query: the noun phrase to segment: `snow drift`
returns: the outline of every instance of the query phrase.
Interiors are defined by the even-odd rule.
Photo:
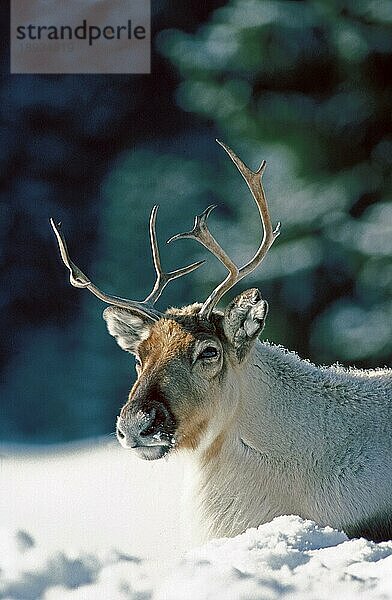
[[[171,461],[159,461],[152,465],[133,460],[124,452],[102,446],[67,452],[34,453],[1,448],[1,479],[0,600],[123,600],[217,600],[247,600],[284,598],[297,599],[355,599],[362,597],[367,600],[392,598],[392,541],[378,544],[361,539],[350,540],[342,533],[327,527],[322,528],[297,516],[283,516],[234,538],[214,540],[202,547],[185,550],[187,543],[178,519],[179,489],[182,479],[181,465]]]
[[[95,554],[70,555],[63,552],[44,554],[28,534],[20,531],[8,537],[3,535],[1,544],[7,543],[8,549],[2,552],[0,582],[0,598],[27,600],[41,598],[48,600],[106,600],[110,599],[159,600],[209,599],[242,600],[275,598],[306,599],[357,598],[362,595],[366,600],[392,598],[392,542],[377,544],[362,539],[348,541],[345,535],[330,528],[320,528],[313,523],[294,516],[284,516],[256,529],[251,529],[236,538],[215,540],[204,546],[187,552],[182,560],[167,568],[165,574],[157,581],[152,563],[117,550],[102,556]],[[11,564],[10,557],[19,559],[18,568]]]

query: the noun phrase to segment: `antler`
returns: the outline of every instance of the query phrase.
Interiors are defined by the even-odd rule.
[[[265,194],[261,181],[266,164],[264,160],[256,172],[251,171],[243,162],[230,148],[220,141],[216,140],[228,154],[245,180],[250,190],[258,208],[263,227],[264,234],[260,246],[252,259],[242,267],[238,268],[221,247],[209,231],[207,225],[207,220],[215,205],[210,206],[200,215],[196,216],[194,226],[191,231],[176,235],[169,239],[168,243],[174,240],[188,238],[194,239],[202,244],[219,259],[229,272],[227,276],[213,291],[204,303],[199,313],[203,318],[208,319],[221,298],[238,282],[254,270],[263,260],[274,241],[280,233],[280,222],[273,231]]]
[[[154,206],[151,213],[149,227],[151,247],[154,265],[157,277],[153,289],[143,302],[153,304],[158,300],[163,290],[170,281],[187,274],[196,269],[203,264],[205,260],[198,261],[188,266],[166,273],[162,270],[158,245],[157,241],[155,223],[156,225],[156,217],[158,209],[158,206]]]
[[[153,308],[153,304],[157,301],[163,290],[170,281],[193,271],[206,261],[199,261],[183,268],[167,273],[162,270],[155,228],[158,206],[154,206],[151,212],[149,230],[154,265],[156,273],[156,281],[152,291],[144,300],[140,302],[109,295],[97,288],[90,280],[70,258],[65,238],[61,230],[61,223],[56,224],[53,219],[49,220],[56,236],[59,246],[61,257],[65,265],[70,270],[70,283],[75,287],[82,288],[86,288],[105,303],[124,308],[130,309],[134,312],[144,315],[152,321],[157,321],[162,315],[160,312]]]

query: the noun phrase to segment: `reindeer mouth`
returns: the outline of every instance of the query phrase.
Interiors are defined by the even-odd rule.
[[[139,458],[146,460],[156,460],[164,457],[170,452],[173,447],[172,445],[162,444],[155,444],[153,445],[138,446],[131,449],[135,451],[135,452]]]

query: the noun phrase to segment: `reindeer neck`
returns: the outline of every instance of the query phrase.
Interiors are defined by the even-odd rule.
[[[325,411],[325,402],[323,396],[315,397],[315,393],[324,385],[318,369],[310,363],[300,360],[296,354],[286,352],[282,348],[262,343],[257,343],[245,366],[246,374],[243,378],[243,384],[238,418],[236,422],[237,434],[245,443],[271,458],[287,458],[292,455],[293,445],[297,450],[302,448],[306,457],[308,445],[313,446],[315,440],[319,437],[321,424]]]

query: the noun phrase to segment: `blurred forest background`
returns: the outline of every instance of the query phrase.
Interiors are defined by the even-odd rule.
[[[213,202],[219,206],[210,219],[210,227],[228,253],[241,264],[252,256],[261,237],[256,208],[240,175],[214,140],[218,136],[235,150],[252,169],[264,158],[268,161],[264,181],[273,222],[282,221],[282,233],[259,270],[236,287],[225,301],[246,287],[258,286],[271,306],[264,337],[296,351],[315,362],[374,367],[390,364],[392,329],[392,214],[391,191],[392,136],[392,12],[389,0],[237,0],[176,3],[152,0],[153,51],[151,75],[9,75],[9,49],[2,46],[0,161],[3,174],[0,227],[1,245],[0,440],[49,443],[109,433],[134,379],[133,360],[107,335],[101,315],[104,306],[87,292],[70,287],[48,220],[50,216],[62,221],[73,259],[106,292],[143,300],[155,281],[148,242],[148,219],[152,205],[160,204],[157,226],[164,265],[170,270],[207,256],[200,245],[187,239],[166,247],[163,242],[173,234],[190,229],[194,216]],[[158,308],[204,299],[225,272],[210,255],[206,266],[169,286],[158,304]],[[9,23],[4,17],[2,39],[7,39]]]

